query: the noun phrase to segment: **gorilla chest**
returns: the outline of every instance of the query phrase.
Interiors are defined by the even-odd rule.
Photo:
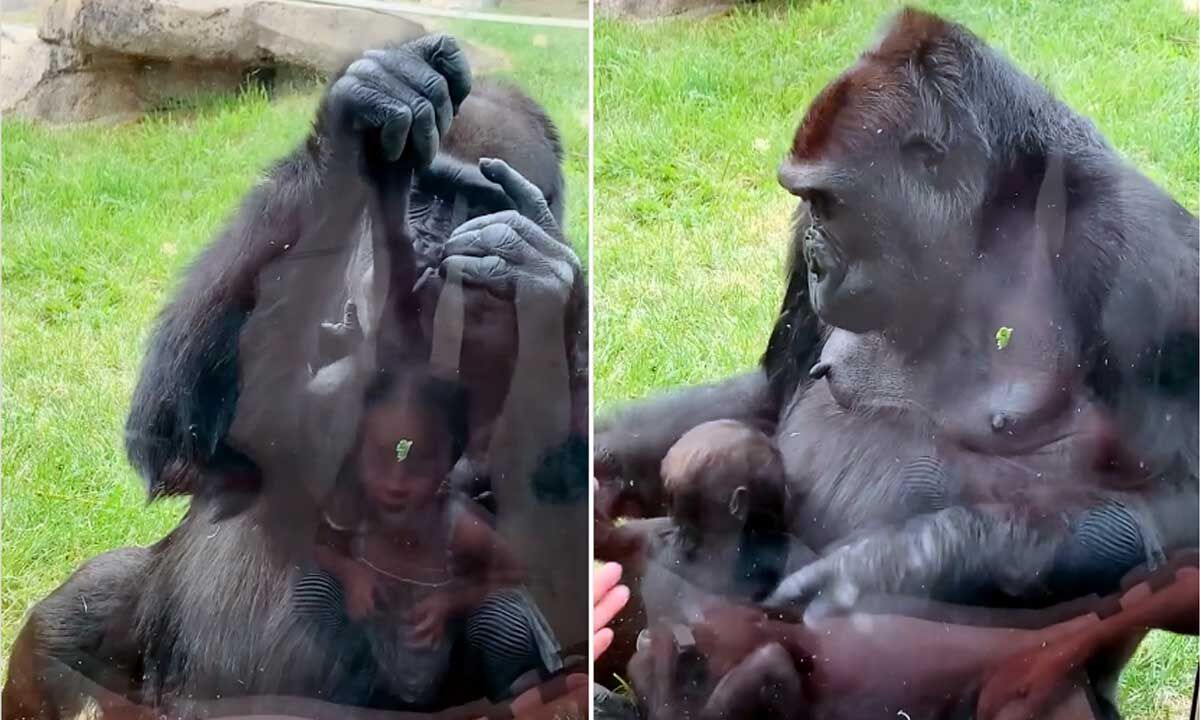
[[[825,376],[798,392],[782,416],[777,438],[789,479],[799,498],[794,530],[813,545],[825,545],[858,530],[897,523],[909,517],[956,504],[1020,502],[1024,497],[1040,507],[1084,490],[1095,478],[1088,475],[1086,428],[1094,411],[1064,354],[1043,349],[1009,357],[1010,363],[995,362],[980,348],[951,343],[915,363],[901,359],[877,338],[836,331],[828,340],[821,360],[829,365]]]

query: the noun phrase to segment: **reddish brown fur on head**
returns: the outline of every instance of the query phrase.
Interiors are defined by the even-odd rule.
[[[864,53],[857,63],[821,91],[811,105],[795,134],[791,150],[792,161],[809,161],[838,156],[854,146],[854,139],[866,132],[901,127],[911,111],[912,103],[911,91],[906,87],[906,69],[912,66],[921,67],[930,53],[953,34],[955,26],[937,16],[908,7],[894,18],[877,47]]]
[[[683,435],[669,450],[662,463],[661,470],[671,515],[677,522],[704,529],[703,508],[727,505],[738,487],[745,487],[749,513],[754,518],[769,517],[782,520],[786,514],[787,492],[781,456],[776,446],[764,433],[738,421],[720,420],[702,424]]]

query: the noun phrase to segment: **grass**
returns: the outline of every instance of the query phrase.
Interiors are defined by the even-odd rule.
[[[3,127],[3,401],[3,551],[2,650],[4,659],[28,609],[65,579],[83,560],[114,547],[153,542],[175,524],[185,505],[177,501],[146,506],[142,487],[122,455],[122,427],[150,322],[190,258],[210,239],[264,169],[306,136],[319,91],[313,87],[270,101],[261,91],[201,100],[188,109],[164,113],[124,127],[49,129],[9,120]],[[502,50],[512,63],[508,73],[544,103],[564,136],[568,182],[568,231],[586,257],[587,217],[587,33],[577,30],[534,31],[515,26],[479,26],[453,28],[461,37]]]
[[[703,21],[670,21],[641,24],[599,20],[596,30],[594,369],[598,408],[664,388],[714,379],[754,366],[780,302],[792,199],[775,182],[775,172],[804,109],[820,88],[853,61],[895,3],[882,0],[816,0],[792,5],[762,4]],[[1080,0],[1065,2],[943,0],[923,4],[970,26],[1095,122],[1120,151],[1195,213],[1200,185],[1200,94],[1197,89],[1198,21],[1175,0]],[[1128,718],[1182,718],[1189,706],[1197,655],[1197,640],[1155,633],[1146,642],[1123,678],[1122,699]]]

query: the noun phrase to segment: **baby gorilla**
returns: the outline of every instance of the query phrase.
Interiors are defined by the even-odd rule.
[[[707,597],[716,596],[758,601],[766,597],[786,575],[813,560],[813,552],[786,531],[790,501],[779,450],[764,433],[740,421],[718,420],[699,425],[683,435],[667,453],[661,467],[669,517],[628,521],[618,526],[600,522],[596,535],[596,557],[624,562],[632,575],[640,577],[640,593],[650,625],[664,620],[685,621],[700,620]]]

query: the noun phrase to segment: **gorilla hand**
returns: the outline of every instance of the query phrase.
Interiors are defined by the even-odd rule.
[[[892,537],[879,533],[870,535],[842,547],[808,565],[784,579],[763,604],[769,607],[782,607],[790,605],[811,603],[812,610],[827,608],[850,609],[863,594],[898,592],[905,563],[894,549],[900,544]]]
[[[849,609],[864,595],[889,594],[912,595],[954,603],[981,591],[1013,597],[1037,597],[1049,591],[1048,580],[1062,538],[1030,524],[1016,508],[998,505],[970,508],[958,506],[914,518],[900,528],[892,527],[872,531],[838,548],[783,580],[765,604],[776,607],[814,601],[809,610]]]
[[[432,35],[420,38],[394,49],[369,51],[349,66],[331,86],[323,108],[322,119],[331,133],[335,158],[355,160],[360,170],[370,178],[386,166],[398,163],[410,169],[430,167],[437,153],[441,139],[448,132],[454,115],[470,90],[471,76],[465,55],[455,40],[449,36]]]
[[[480,169],[484,176],[498,184],[513,201],[517,209],[493,214],[471,220],[457,228],[446,243],[442,271],[458,270],[465,282],[481,286],[501,298],[512,299],[525,295],[559,300],[565,305],[574,291],[581,274],[579,261],[569,246],[562,242],[562,234],[540,190],[501,160],[481,159]]]

